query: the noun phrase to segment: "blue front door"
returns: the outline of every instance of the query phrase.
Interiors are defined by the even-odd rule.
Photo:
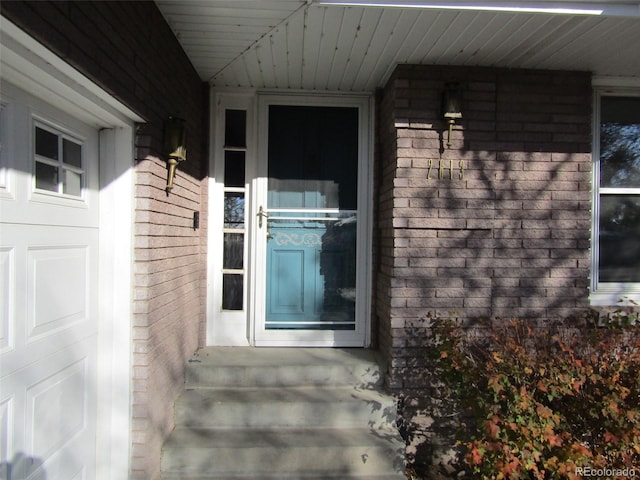
[[[267,208],[264,213],[267,231],[265,329],[272,330],[356,330],[356,294],[358,149],[359,109],[350,107],[269,105]]]

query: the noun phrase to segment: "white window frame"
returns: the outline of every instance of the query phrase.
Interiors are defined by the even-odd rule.
[[[216,91],[212,89],[210,109],[210,135],[211,141],[209,191],[208,272],[206,344],[221,346],[250,346],[250,326],[247,321],[248,296],[250,287],[248,267],[249,234],[247,230],[249,217],[249,201],[252,187],[247,183],[240,189],[245,195],[245,237],[243,257],[244,273],[243,306],[241,310],[223,310],[223,283],[224,273],[234,273],[223,269],[224,221],[223,203],[225,191],[230,192],[235,189],[224,186],[225,151],[224,140],[226,110],[246,110],[245,180],[249,178],[251,166],[255,163],[255,110],[256,96],[254,91]]]
[[[593,107],[593,163],[592,182],[593,186],[592,209],[592,241],[590,296],[590,305],[595,306],[611,306],[636,303],[640,305],[640,283],[636,282],[599,282],[599,237],[600,197],[604,194],[626,194],[637,195],[640,199],[640,188],[600,188],[600,135],[601,113],[601,101],[603,97],[640,97],[640,85],[629,85],[625,83],[615,86],[600,85],[595,83]]]
[[[76,133],[55,125],[46,121],[39,117],[35,117],[31,120],[33,124],[31,129],[33,145],[32,180],[32,197],[38,198],[40,196],[42,201],[47,201],[45,197],[56,197],[59,199],[63,198],[86,203],[86,177],[88,172],[86,171],[84,138]],[[36,129],[40,129],[54,135],[58,138],[58,142],[59,158],[56,160],[38,155],[35,145]],[[59,176],[56,190],[41,189],[37,187],[36,167],[37,163],[44,164],[56,168]],[[70,141],[81,147],[81,166],[78,167],[65,163],[62,153],[63,148],[61,143],[65,140]],[[80,175],[80,195],[64,193],[64,181],[61,177],[67,170]]]

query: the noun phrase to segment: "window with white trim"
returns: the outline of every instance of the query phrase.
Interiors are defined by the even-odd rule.
[[[638,95],[599,93],[596,98],[597,123],[595,131],[594,214],[592,304],[613,304],[626,298],[637,301],[640,297],[640,91]]]
[[[55,193],[66,196],[81,197],[84,186],[84,176],[82,152],[82,142],[51,127],[36,122],[34,126],[34,187],[36,191]]]

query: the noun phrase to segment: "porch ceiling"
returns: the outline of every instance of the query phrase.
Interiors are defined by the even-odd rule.
[[[156,0],[158,5],[203,80],[217,87],[235,87],[329,91],[370,92],[383,85],[396,64],[433,64],[593,71],[595,75],[640,77],[640,2],[620,1],[603,2],[566,0],[558,1],[501,2],[497,1],[477,2],[431,2],[431,8],[329,5],[317,0]],[[534,11],[546,6],[601,8],[600,14],[553,13]],[[406,0],[405,5],[417,2]]]

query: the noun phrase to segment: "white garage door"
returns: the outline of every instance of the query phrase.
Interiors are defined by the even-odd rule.
[[[95,479],[96,452],[98,292],[99,187],[98,182],[98,131],[4,82],[1,89],[0,154],[0,458],[8,478]]]

